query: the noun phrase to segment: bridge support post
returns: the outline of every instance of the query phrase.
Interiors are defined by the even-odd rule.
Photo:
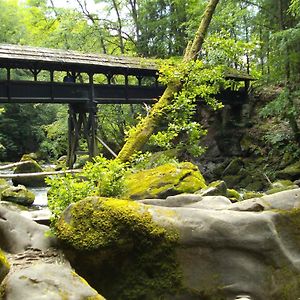
[[[97,139],[97,119],[96,112],[97,114],[97,109],[96,105],[90,103],[86,104],[69,104],[68,130],[68,143],[67,166],[68,168],[72,168],[76,160],[76,153],[79,148],[80,137],[83,137],[87,141],[88,152],[90,160],[98,154]]]

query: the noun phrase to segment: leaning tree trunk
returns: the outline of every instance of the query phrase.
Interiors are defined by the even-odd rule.
[[[135,151],[139,151],[142,147],[148,140],[159,122],[164,115],[164,111],[171,102],[173,98],[175,93],[180,91],[182,87],[180,80],[176,83],[172,83],[168,84],[166,89],[163,94],[159,100],[153,107],[150,112],[148,116],[141,121],[137,126],[135,132],[131,134],[118,155],[118,159],[122,161],[128,161]],[[204,40],[206,34],[214,12],[219,0],[210,0],[203,15],[201,22],[197,31],[194,39],[192,43],[187,46],[183,60],[184,62],[188,62],[197,59],[200,51],[202,47]]]

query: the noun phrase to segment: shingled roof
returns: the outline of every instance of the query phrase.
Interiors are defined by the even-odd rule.
[[[67,70],[81,72],[87,72],[104,73],[112,71],[116,73],[134,75],[155,75],[157,71],[157,67],[153,60],[135,57],[121,56],[116,56],[100,54],[82,53],[78,51],[52,49],[36,47],[25,46],[6,44],[0,44],[0,67],[31,68],[49,70],[60,70],[65,71]]]
[[[101,54],[84,53],[77,51],[53,49],[37,47],[24,46],[8,44],[0,44],[0,68],[4,68],[8,67],[15,68],[36,69],[60,71],[91,72],[95,73],[114,74],[123,74],[139,76],[155,76],[158,72],[158,67],[154,60],[144,58],[124,56],[116,56]],[[244,72],[238,71],[231,68],[228,68],[225,73],[226,78],[238,81],[249,80],[254,80],[254,78]]]

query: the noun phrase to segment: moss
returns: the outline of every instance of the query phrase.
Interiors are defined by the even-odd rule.
[[[250,191],[248,191],[244,193],[243,196],[243,200],[245,200],[255,198],[259,198],[263,196],[264,194],[262,193]]]
[[[288,166],[282,170],[277,172],[277,177],[281,179],[295,180],[300,178],[300,162],[297,162],[293,164]]]
[[[230,162],[223,172],[223,174],[224,176],[229,175],[234,175],[238,174],[238,173],[244,165],[243,160],[240,158],[235,158]]]
[[[242,178],[240,175],[226,175],[228,176],[224,176],[223,179],[226,183],[226,184],[229,188],[233,188],[239,184]]]
[[[12,202],[14,203],[23,205],[28,206],[32,205],[35,199],[35,194],[30,191],[29,191],[23,186],[20,185],[16,187],[10,187],[5,190],[1,193],[1,199],[4,201]]]
[[[2,191],[3,191],[8,188],[9,188],[9,186],[8,182],[4,179],[0,179],[0,201],[1,199],[1,195]]]
[[[168,293],[176,292],[181,286],[181,274],[176,263],[175,248],[178,238],[177,234],[159,226],[153,222],[150,214],[146,211],[142,212],[141,205],[132,201],[107,198],[90,197],[76,203],[68,209],[57,223],[56,228],[57,236],[67,245],[84,252],[81,259],[85,260],[83,264],[83,271],[77,271],[102,294],[109,299],[156,299]],[[78,265],[78,258],[73,262]]]
[[[35,161],[25,154],[20,161],[27,161],[28,163],[21,165],[17,166],[14,172],[15,174],[30,173],[37,173],[41,172],[42,174],[43,170],[42,167]],[[41,174],[41,176],[29,177],[17,178],[13,178],[13,184],[16,185],[20,184],[31,187],[41,187],[46,186],[45,181],[45,176]]]
[[[242,200],[242,198],[240,194],[234,189],[227,189],[227,191],[226,195],[230,200],[234,201],[238,201]]]
[[[10,267],[9,263],[4,253],[0,250],[0,282],[2,282],[2,281],[7,274],[8,274]],[[1,292],[0,294],[1,296]]]
[[[298,270],[296,270],[292,267],[288,267],[276,268],[275,270],[271,270],[272,276],[272,280],[276,285],[277,288],[272,296],[272,299],[277,300],[285,300],[296,299],[300,298],[300,275]],[[284,237],[284,239],[289,241],[289,249],[300,249],[300,209],[296,208],[288,211],[284,210],[276,210],[277,214],[275,220],[276,231],[278,232],[278,235]]]
[[[206,188],[205,180],[195,165],[186,162],[179,164],[166,164],[152,169],[141,171],[137,173],[129,175],[126,179],[126,184],[128,187],[128,194],[127,196],[133,199],[158,198],[164,198],[168,196],[183,193],[192,193],[202,188]]]
[[[296,185],[292,185],[290,186],[278,187],[274,187],[266,191],[266,194],[273,194],[283,191],[288,190],[297,189],[300,187]]]

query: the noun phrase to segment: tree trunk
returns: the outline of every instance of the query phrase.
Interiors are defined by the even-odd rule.
[[[149,115],[138,124],[135,131],[128,139],[123,147],[119,153],[117,158],[122,161],[128,161],[130,157],[135,153],[133,152],[139,151],[142,147],[148,140],[159,122],[164,116],[164,111],[171,102],[173,98],[175,93],[181,91],[182,85],[180,81],[177,82],[168,84],[165,91],[157,103],[153,107],[150,112]],[[202,47],[204,40],[206,34],[214,12],[219,0],[210,0],[203,15],[202,19],[193,41],[190,45],[187,46],[183,60],[184,62],[188,62],[197,59],[200,51]]]

